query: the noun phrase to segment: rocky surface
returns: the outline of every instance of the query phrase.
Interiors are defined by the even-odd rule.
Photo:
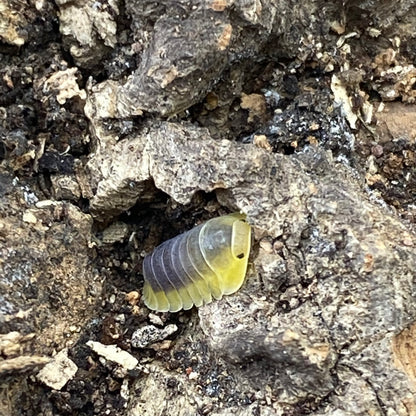
[[[156,2],[150,1],[29,1],[25,7],[18,1],[0,1],[0,375],[0,413],[6,415],[306,415],[415,415],[415,303],[416,254],[414,82],[416,4],[413,0],[366,2],[236,1],[232,0]],[[157,244],[205,220],[235,210],[244,212],[254,231],[253,247],[246,282],[238,293],[195,310],[173,314],[150,313],[140,301],[142,260]]]

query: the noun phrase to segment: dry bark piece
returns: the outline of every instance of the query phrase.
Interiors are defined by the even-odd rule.
[[[135,306],[137,305],[140,299],[140,295],[139,292],[135,291],[130,291],[132,292],[127,293],[125,297],[126,301],[130,303],[130,305]]]
[[[345,116],[349,123],[352,129],[356,129],[356,125],[358,118],[353,109],[351,102],[351,97],[349,97],[346,89],[341,80],[335,75],[333,75],[331,81],[331,88],[334,94],[335,101],[335,105],[340,107],[343,115]]]
[[[8,375],[16,375],[20,373],[24,373],[33,371],[38,369],[51,361],[49,357],[33,355],[28,356],[24,355],[20,355],[20,356],[3,360],[0,361],[0,374],[3,378]]]
[[[377,113],[377,117],[379,128],[379,132],[381,136],[381,140],[383,143],[395,138],[401,138],[410,142],[416,138],[416,132],[415,111],[413,107],[399,102],[395,102],[391,103],[385,103],[382,111]]]
[[[29,341],[35,337],[35,333],[24,335],[16,331],[13,331],[6,334],[0,334],[0,354],[7,357],[19,355],[23,351],[25,343],[29,342]]]
[[[288,186],[288,171],[304,184],[293,190],[287,206],[281,209],[289,212],[292,207],[298,217],[297,228],[301,228],[306,220],[306,213],[298,199],[309,190],[301,176],[296,161],[291,161],[278,155],[272,155],[254,146],[246,146],[225,140],[217,141],[210,138],[207,130],[188,125],[165,122],[143,134],[130,139],[121,140],[113,146],[109,144],[97,152],[88,164],[91,174],[92,182],[98,182],[97,191],[91,202],[91,213],[102,221],[131,207],[140,197],[141,201],[150,200],[155,189],[149,186],[149,179],[153,179],[155,186],[172,196],[179,203],[188,204],[197,191],[211,192],[217,189],[218,197],[223,199],[223,204],[246,213],[249,221],[251,213],[256,212],[257,228],[263,230],[273,237],[281,236],[283,224],[278,211],[273,211],[272,218],[262,219],[260,212],[266,212],[274,206],[273,198],[283,198],[283,192]],[[273,191],[266,188],[270,183],[259,179],[267,172],[274,172]],[[257,198],[259,193],[263,193],[262,207],[259,207]],[[225,155],[231,155],[225,161]],[[239,196],[240,191],[246,195]]]
[[[212,2],[210,5],[210,7],[214,10],[218,12],[220,12],[224,11],[227,6],[229,5],[227,1],[228,0],[212,0]]]
[[[148,112],[157,113],[163,116],[169,116],[177,114],[201,100],[218,80],[236,56],[255,56],[267,43],[270,37],[286,34],[293,25],[294,17],[298,18],[292,3],[279,4],[279,8],[273,4],[264,5],[254,2],[233,2],[233,14],[228,13],[227,3],[216,2],[209,4],[198,2],[194,4],[181,3],[178,12],[174,7],[171,13],[166,13],[162,4],[156,5],[140,1],[130,1],[126,9],[132,19],[135,36],[142,41],[139,47],[144,47],[139,65],[123,85],[118,85],[112,81],[103,81],[98,90],[90,99],[103,108],[98,102],[111,102],[107,112],[101,111],[103,117],[129,117]],[[300,43],[300,35],[292,29],[293,36],[285,36],[287,49],[281,52],[293,56]],[[153,20],[151,33],[146,31],[146,17]],[[310,21],[307,27],[310,32],[319,24],[314,21]],[[312,7],[311,14],[319,8]],[[279,16],[286,17],[279,20]]]
[[[273,150],[272,147],[269,142],[266,135],[255,135],[253,139],[253,144],[260,148],[262,148],[270,152]]]
[[[109,81],[103,83],[91,99],[95,102],[102,102],[102,96],[110,96],[109,102],[115,103],[111,107],[111,113],[120,117],[127,117],[141,114],[145,111],[159,113],[164,116],[176,114],[186,109],[204,96],[213,82],[225,68],[228,48],[232,32],[232,27],[222,16],[214,20],[206,19],[202,14],[184,19],[171,17],[167,19],[160,17],[154,26],[153,36],[150,45],[143,53],[140,65],[121,87]],[[197,78],[200,82],[192,82]],[[200,77],[203,72],[205,77]],[[109,111],[106,116],[111,116]]]

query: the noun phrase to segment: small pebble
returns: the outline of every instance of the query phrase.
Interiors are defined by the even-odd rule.
[[[382,146],[378,144],[374,146],[371,149],[372,154],[376,157],[381,157],[383,155],[384,151]]]
[[[199,374],[196,372],[192,371],[188,376],[189,380],[196,380],[198,378]]]
[[[151,313],[149,313],[148,317],[150,322],[155,325],[162,326],[164,324],[162,320],[158,315]]]
[[[145,348],[152,344],[162,341],[169,336],[177,331],[178,327],[174,324],[170,324],[163,328],[158,328],[153,325],[148,325],[138,329],[133,334],[131,339],[131,343],[133,347],[138,348]]]
[[[131,291],[125,295],[125,300],[131,304],[133,306],[137,305],[138,301],[139,303],[140,296],[139,292],[135,291]]]
[[[273,253],[273,247],[271,239],[266,237],[266,238],[261,239],[259,243],[261,249],[265,251],[268,255],[269,254]]]
[[[151,344],[150,347],[151,348],[156,351],[161,351],[170,349],[172,345],[173,340],[163,340],[162,342],[154,343],[156,344]]]
[[[276,240],[273,244],[273,249],[274,253],[277,253],[281,251],[284,246],[283,242],[278,240]]]
[[[272,147],[269,142],[266,135],[255,135],[253,139],[253,141],[254,145],[260,148],[262,148],[270,152],[272,152]]]
[[[23,221],[27,223],[36,224],[37,220],[36,216],[31,212],[30,211],[26,211],[23,215]]]

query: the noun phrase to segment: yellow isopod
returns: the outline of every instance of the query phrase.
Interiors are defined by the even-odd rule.
[[[144,303],[150,309],[162,312],[176,312],[182,309],[188,310],[194,305],[198,307],[210,302],[214,299],[219,300],[224,295],[228,295],[237,291],[243,283],[246,273],[251,243],[251,229],[243,214],[234,213],[212,219],[198,226],[163,243],[144,259],[143,266],[144,283],[143,294]]]

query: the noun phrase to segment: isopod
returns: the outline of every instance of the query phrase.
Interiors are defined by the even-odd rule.
[[[243,214],[234,213],[212,219],[159,245],[152,253],[145,257],[143,264],[144,285],[143,290],[143,297],[145,305],[150,309],[162,312],[176,312],[182,309],[187,310],[193,307],[209,303],[214,299],[219,300],[224,295],[228,295],[237,291],[243,283],[247,268],[251,242],[251,229]]]

